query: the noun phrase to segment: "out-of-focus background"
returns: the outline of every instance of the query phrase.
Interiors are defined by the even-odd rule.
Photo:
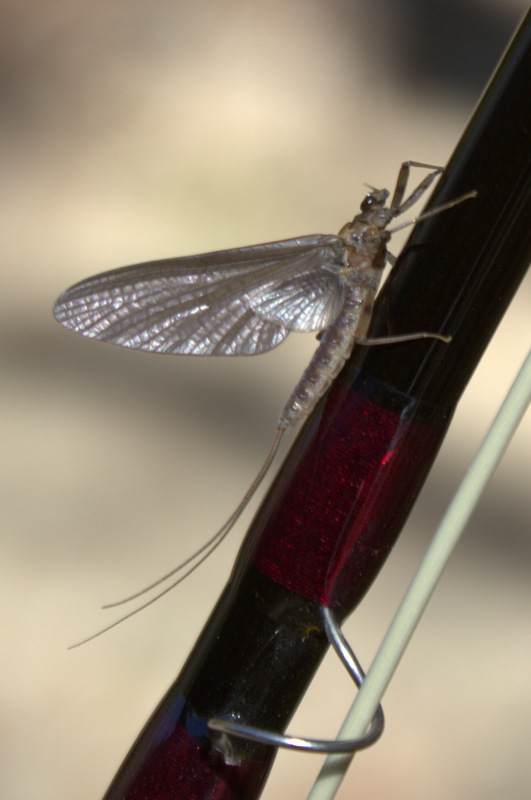
[[[217,528],[238,502],[269,447],[279,410],[316,344],[312,336],[295,336],[275,352],[255,359],[211,360],[161,357],[125,351],[71,335],[54,322],[51,311],[55,297],[70,284],[90,274],[134,262],[320,232],[334,232],[357,211],[364,183],[391,186],[404,158],[444,165],[526,5],[522,0],[329,1],[223,0],[194,3],[135,0],[1,0],[2,318],[2,450],[2,485],[0,793],[4,800],[98,800],[138,731],[180,668],[226,580],[252,510],[214,557],[166,599],[98,640],[71,652],[65,647],[112,620],[98,606],[141,587],[189,554]],[[526,420],[513,442],[443,580],[386,697],[387,731],[381,743],[357,757],[339,797],[420,798],[528,798],[530,785],[531,669],[529,478],[530,419]],[[346,631],[364,664],[368,664],[442,513],[528,349],[531,283],[526,281],[468,388],[432,475],[399,545]],[[296,732],[333,737],[352,697],[352,689],[340,666],[328,658],[290,729]],[[280,754],[263,798],[304,798],[320,765],[319,757]]]

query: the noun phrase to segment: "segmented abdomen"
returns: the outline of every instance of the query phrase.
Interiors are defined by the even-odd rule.
[[[372,293],[368,288],[358,286],[347,288],[343,307],[335,322],[322,332],[319,345],[302,376],[283,409],[278,422],[278,429],[285,429],[295,424],[310,414],[317,403],[327,390],[344,365],[350,355],[357,340],[364,338],[372,310]]]

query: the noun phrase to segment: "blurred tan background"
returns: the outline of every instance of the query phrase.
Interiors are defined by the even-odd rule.
[[[256,359],[207,360],[161,357],[124,351],[71,335],[55,323],[50,309],[61,290],[89,274],[125,264],[312,233],[334,232],[357,211],[365,182],[390,187],[404,158],[444,165],[526,4],[521,0],[463,0],[459,2],[223,1],[217,2],[2,0],[1,50],[2,254],[2,556],[1,567],[2,641],[0,793],[4,800],[98,800],[144,721],[179,670],[225,582],[253,508],[212,559],[166,599],[97,641],[69,653],[66,646],[104,625],[109,618],[98,606],[143,586],[194,550],[232,511],[269,448],[278,412],[315,346],[313,337],[295,337],[276,351]],[[527,417],[475,515],[386,698],[387,730],[382,742],[356,759],[339,797],[376,797],[391,800],[528,798],[530,785],[531,681],[529,470],[530,421]],[[400,544],[346,631],[367,666],[444,509],[528,349],[531,284],[526,281],[462,400],[443,450]],[[353,695],[349,681],[330,657],[290,729],[294,732],[333,737]],[[319,767],[320,758],[281,754],[263,798],[304,798]]]

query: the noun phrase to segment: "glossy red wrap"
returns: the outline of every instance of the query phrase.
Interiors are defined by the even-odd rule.
[[[284,587],[314,602],[346,610],[360,599],[360,583],[365,592],[393,544],[403,521],[404,495],[416,494],[419,484],[417,464],[431,460],[440,444],[441,432],[439,427],[417,422],[376,404],[361,394],[350,391],[342,400],[342,411],[328,428],[316,435],[291,482],[285,489],[280,502],[271,503],[271,512],[250,555],[252,561],[262,573]]]

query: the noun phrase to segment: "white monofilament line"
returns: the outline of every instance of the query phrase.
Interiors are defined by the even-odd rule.
[[[483,442],[477,452],[437,531],[429,548],[394,618],[338,735],[338,739],[362,736],[374,714],[443,570],[496,466],[499,462],[529,403],[531,395],[531,356],[530,352]],[[307,800],[330,800],[334,797],[353,756],[335,755],[327,758]]]

